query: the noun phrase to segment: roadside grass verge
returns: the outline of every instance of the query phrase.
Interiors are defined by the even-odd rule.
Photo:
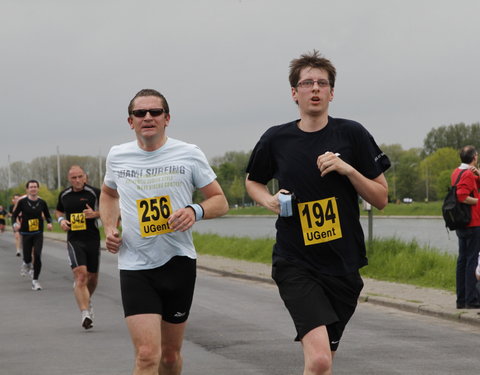
[[[266,238],[254,239],[247,237],[221,236],[214,234],[201,234],[197,232],[193,232],[193,236],[195,247],[198,253],[212,255],[221,256],[229,258],[261,263],[271,263],[272,248],[275,241],[274,239]]]
[[[406,242],[402,241],[397,238],[385,238],[381,239],[375,238],[367,248],[367,254],[369,261],[369,265],[361,269],[361,274],[366,277],[377,279],[440,289],[451,291],[455,291],[456,256],[448,253],[441,253],[436,249],[428,247],[422,247],[415,241]]]
[[[369,265],[361,269],[362,276],[370,278],[439,289],[451,291],[455,291],[455,280],[456,256],[450,254],[437,252],[438,250],[427,247],[422,247],[415,241],[405,242],[395,238],[374,238],[368,247],[367,254],[369,261]],[[194,231],[193,236],[196,249],[199,254],[206,254],[263,263],[270,263],[274,239],[253,239],[246,237],[240,237],[230,236],[226,237],[213,234],[201,234]]]
[[[414,202],[409,204],[401,203],[396,204],[394,203],[389,203],[383,210],[379,210],[373,207],[373,215],[382,216],[442,216],[442,212],[441,208],[443,201],[434,201],[432,202]],[[367,212],[363,210],[362,206],[360,206],[360,211],[363,216]]]

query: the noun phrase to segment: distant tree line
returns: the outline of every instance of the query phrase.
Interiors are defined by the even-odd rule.
[[[385,173],[389,186],[389,193],[390,201],[395,202],[401,201],[405,198],[411,198],[416,201],[432,201],[443,199],[450,185],[450,176],[453,169],[460,164],[459,151],[464,145],[471,144],[480,148],[480,122],[469,125],[460,123],[431,129],[425,138],[423,148],[412,148],[405,151],[400,144],[380,145],[381,149],[388,155],[392,163],[392,167]],[[54,203],[58,192],[58,185],[62,189],[68,186],[67,173],[70,166],[76,164],[82,166],[88,174],[90,183],[95,186],[101,186],[104,175],[105,161],[104,157],[62,155],[36,158],[31,163],[21,162],[15,162],[10,164],[10,186],[8,186],[8,167],[0,168],[0,203],[5,205],[9,202],[11,194],[15,192],[25,193],[24,185],[26,181],[33,178],[39,180],[42,185],[41,195],[47,198],[50,194]],[[253,203],[246,193],[244,184],[246,167],[250,156],[251,151],[231,151],[220,157],[213,158],[210,162],[214,170],[231,206],[238,206],[249,205]],[[278,188],[278,183],[274,180],[269,183],[270,191],[275,192]],[[60,182],[58,178],[57,159],[60,165]],[[194,196],[196,201],[202,199],[198,193]]]
[[[446,126],[442,126],[433,129],[429,132],[424,140],[423,155],[429,155],[441,148],[452,148],[459,151],[464,145],[473,145],[478,148],[480,148],[479,139],[480,141],[480,123],[476,123],[469,125],[462,123]]]
[[[79,165],[84,169],[88,176],[89,183],[94,186],[100,186],[104,176],[105,162],[105,157],[80,156],[64,155],[55,155],[46,157],[37,157],[30,162],[18,161],[12,162],[9,166],[0,168],[0,204],[9,206],[11,197],[14,193],[25,194],[25,184],[29,179],[34,179],[40,181],[40,195],[49,203],[49,207],[56,203],[57,196],[60,191],[69,185],[67,175],[70,166],[75,165]]]
[[[413,148],[405,151],[399,144],[381,146],[382,150],[388,155],[392,163],[392,167],[385,173],[389,186],[389,194],[391,201],[397,201],[407,197],[412,198],[417,201],[433,201],[443,199],[450,185],[450,177],[453,169],[460,165],[459,150],[466,145],[473,145],[480,149],[480,123],[474,123],[470,125],[459,123],[446,126],[440,126],[429,131],[423,142],[423,148]]]

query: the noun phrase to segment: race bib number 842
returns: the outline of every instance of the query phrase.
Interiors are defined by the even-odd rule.
[[[327,242],[337,239],[342,238],[340,222],[336,200],[334,197],[316,201],[312,201],[298,204],[300,218],[305,245],[312,245],[320,243]]]
[[[172,212],[172,210],[169,196],[163,196],[136,200],[140,229],[140,233],[142,237],[148,237],[173,232],[168,223],[168,219]]]

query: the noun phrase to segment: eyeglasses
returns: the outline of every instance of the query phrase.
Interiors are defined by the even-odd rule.
[[[313,87],[315,83],[316,82],[320,88],[324,88],[330,86],[330,82],[327,80],[322,79],[318,80],[314,80],[308,79],[297,83],[297,88],[308,89],[314,88]]]
[[[166,111],[162,108],[155,108],[151,109],[141,109],[133,110],[131,114],[134,116],[138,118],[142,118],[146,116],[147,112],[148,114],[149,112],[152,117],[156,117],[161,115]]]

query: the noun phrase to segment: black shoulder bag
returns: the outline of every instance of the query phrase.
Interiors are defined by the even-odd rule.
[[[471,219],[471,209],[470,205],[463,203],[459,202],[456,195],[457,185],[462,175],[466,170],[466,169],[460,172],[458,176],[454,185],[450,187],[448,192],[444,200],[442,207],[442,212],[445,223],[447,228],[451,230],[463,229],[470,223]]]

